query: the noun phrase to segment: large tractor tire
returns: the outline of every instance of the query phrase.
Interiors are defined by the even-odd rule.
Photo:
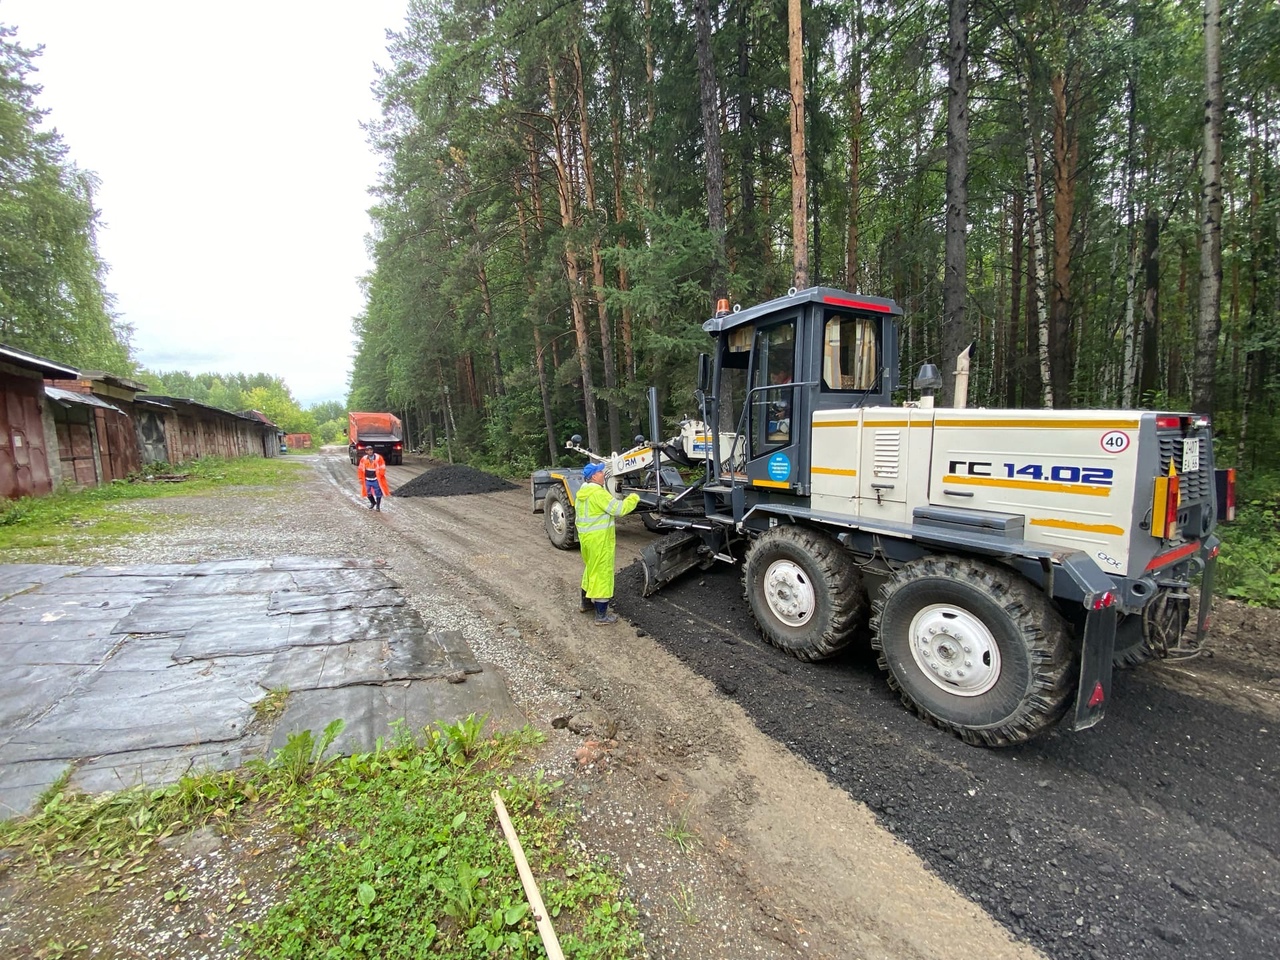
[[[1113,658],[1113,667],[1121,669],[1128,669],[1155,659],[1156,655],[1146,642],[1143,632],[1141,615],[1127,615],[1122,618],[1117,626]]]
[[[1012,745],[1030,740],[1058,722],[1070,703],[1078,668],[1070,647],[1068,625],[1042,592],[1016,573],[988,563],[956,557],[924,557],[901,567],[882,587],[874,605],[872,645],[880,651],[879,664],[906,705],[923,718],[972,744],[990,746]]]
[[[865,618],[868,600],[857,568],[849,554],[832,538],[802,526],[777,526],[762,534],[751,546],[744,565],[744,589],[747,600],[766,640],[803,661],[827,659],[849,645]]]
[[[548,538],[556,548],[564,550],[574,549],[578,544],[575,519],[575,510],[563,487],[555,486],[548,491],[544,504],[544,525]]]
[[[1182,638],[1191,620],[1191,600],[1186,594],[1165,589],[1153,596],[1142,613],[1124,616],[1118,624],[1112,664],[1118,668],[1130,668],[1157,658],[1165,658],[1181,648]]]

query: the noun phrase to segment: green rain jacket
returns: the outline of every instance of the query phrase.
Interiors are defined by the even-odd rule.
[[[615,530],[615,519],[633,512],[639,502],[638,494],[632,494],[624,499],[617,499],[602,486],[595,483],[584,483],[579,490],[575,502],[575,524],[585,567],[581,585],[587,597],[593,600],[607,600],[613,597],[616,535]]]

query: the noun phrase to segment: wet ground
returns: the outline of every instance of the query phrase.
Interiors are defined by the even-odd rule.
[[[764,643],[754,625],[737,570],[723,566],[679,580],[651,599],[639,599],[640,571],[634,566],[619,575],[619,612],[744,708],[758,727],[823,772],[830,782],[865,804],[940,875],[1011,930],[1056,958],[1270,958],[1280,955],[1280,733],[1268,671],[1223,654],[1183,665],[1155,664],[1117,675],[1111,707],[1102,725],[1077,735],[1062,729],[1035,743],[1003,751],[970,747],[920,721],[900,705],[866,647],[822,664],[801,664]]]
[[[309,729],[317,736],[333,718],[347,724],[333,749],[346,753],[372,749],[394,719],[405,718],[410,729],[487,713],[496,725],[514,728],[525,723],[497,674],[485,672],[456,631],[431,629],[405,601],[383,565],[372,561],[295,557],[291,558],[82,568],[56,565],[0,565],[0,818],[28,811],[33,800],[71,768],[71,786],[91,793],[172,782],[191,770],[229,770],[284,745],[289,733]],[[262,723],[255,705],[273,691],[289,693],[283,715]]]

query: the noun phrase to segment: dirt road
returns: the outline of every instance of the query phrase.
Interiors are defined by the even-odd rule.
[[[579,771],[570,788],[581,791],[585,828],[627,875],[646,918],[651,956],[690,958],[786,957],[863,958],[1026,958],[1038,955],[932,873],[909,848],[876,822],[873,813],[785,745],[758,731],[748,713],[663,647],[674,638],[687,637],[695,618],[681,612],[673,623],[650,622],[646,637],[624,623],[605,630],[578,612],[579,555],[552,548],[524,488],[472,496],[391,497],[380,514],[367,511],[352,521],[366,523],[410,596],[452,590],[492,623],[514,625],[523,653],[548,681],[541,692],[515,683],[513,693],[535,723],[557,736],[573,736],[550,728],[556,715],[573,711],[577,690],[618,744],[601,761]],[[332,457],[318,462],[337,495],[356,505],[349,461]],[[625,565],[652,537],[634,517],[619,529],[619,563]],[[387,470],[393,490],[414,478],[423,467],[409,464]],[[673,843],[676,824],[695,833],[695,844]],[[726,623],[733,613],[700,612]]]
[[[1280,672],[1274,615],[1227,604],[1218,612],[1214,656],[1183,663],[1154,664],[1121,674],[1104,724],[1080,735],[1062,731],[1029,746],[999,752],[968,747],[908,715],[888,689],[867,649],[822,665],[803,665],[761,643],[744,600],[737,571],[726,566],[686,578],[650,600],[640,600],[635,568],[619,577],[619,609],[642,636],[625,631],[602,638],[575,618],[576,555],[551,549],[524,492],[485,495],[483,509],[464,498],[430,504],[431,528],[414,538],[417,549],[490,584],[492,603],[515,604],[548,624],[546,648],[610,690],[610,711],[633,730],[638,757],[669,768],[706,835],[724,837],[731,858],[752,871],[759,887],[790,893],[796,917],[817,949],[844,957],[868,945],[840,938],[868,926],[879,948],[899,940],[928,957],[959,948],[960,933],[973,928],[972,902],[1022,940],[1055,957],[1273,957],[1280,954],[1280,825],[1275,799],[1280,781]],[[925,891],[931,881],[887,834],[894,835],[967,900]],[[651,537],[634,522],[619,535],[621,565]]]

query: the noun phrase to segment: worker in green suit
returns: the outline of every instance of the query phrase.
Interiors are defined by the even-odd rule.
[[[617,518],[631,513],[639,503],[639,496],[633,493],[624,499],[615,498],[603,485],[605,476],[603,464],[592,462],[583,467],[583,483],[575,499],[576,528],[585,567],[582,582],[582,610],[587,612],[594,608],[596,615],[595,624],[602,625],[616,623],[618,618],[607,609],[614,591],[614,571],[616,542],[615,523]]]

